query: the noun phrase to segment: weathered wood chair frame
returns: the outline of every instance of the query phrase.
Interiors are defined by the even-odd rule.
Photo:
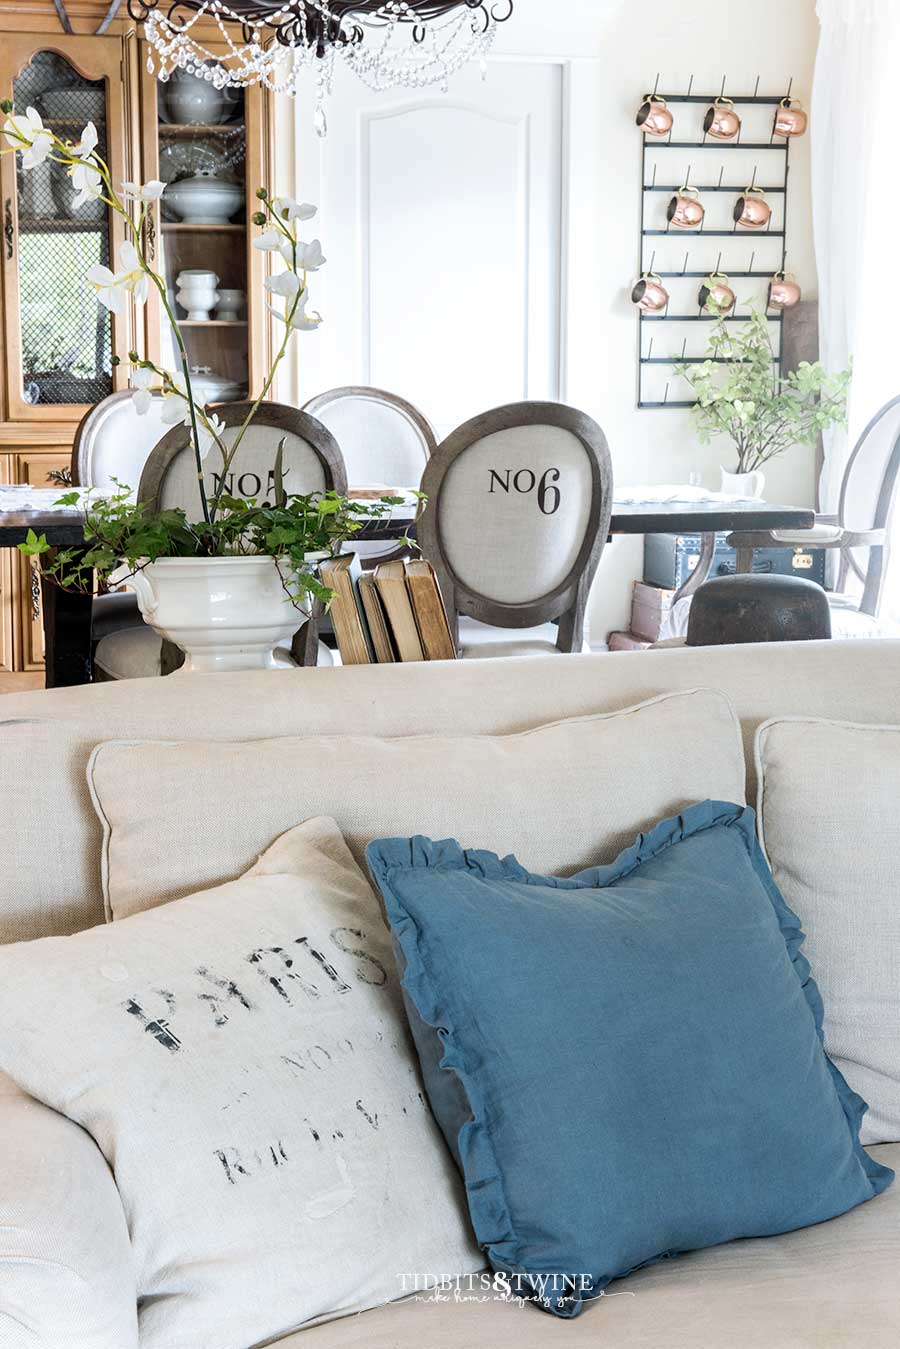
[[[842,532],[834,540],[810,541],[809,546],[840,551],[841,561],[834,594],[843,594],[851,572],[863,584],[863,591],[858,611],[874,618],[878,616],[884,589],[890,545],[890,526],[900,472],[900,415],[898,415],[893,445],[887,459],[877,494],[872,529],[858,531],[846,526],[846,507],[853,470],[864,449],[867,438],[888,415],[900,411],[900,395],[883,406],[861,434],[848,461],[842,482],[837,515],[816,515],[816,523],[838,527]],[[791,548],[799,545],[779,539],[778,531],[734,532],[727,541],[737,551],[736,572],[745,575],[753,571],[753,555],[756,548]],[[869,554],[866,569],[862,569],[853,554],[854,548],[866,548]]]
[[[345,496],[347,490],[347,478],[343,457],[335,439],[323,424],[309,414],[288,406],[274,403],[262,403],[252,422],[254,428],[264,427],[278,433],[294,436],[306,442],[315,453],[322,467],[326,491],[333,490]],[[146,463],[139,486],[138,500],[159,507],[166,477],[173,463],[181,454],[190,450],[191,440],[189,428],[182,424],[169,431],[152,452]],[[313,607],[311,618],[296,632],[291,649],[292,655],[299,665],[310,666],[317,664],[319,612]],[[227,429],[242,425],[253,403],[245,402],[216,405],[213,410]],[[162,674],[169,674],[183,663],[183,654],[170,643],[163,643]]]
[[[435,568],[455,639],[458,643],[460,614],[499,628],[523,629],[559,619],[557,650],[567,653],[582,651],[587,600],[609,533],[613,494],[612,464],[606,436],[598,424],[582,412],[558,403],[526,402],[506,405],[482,414],[456,429],[435,451],[426,468],[421,487],[428,500],[417,524],[417,536],[424,555]],[[466,586],[454,571],[446,554],[440,521],[441,487],[450,469],[474,444],[496,433],[521,427],[542,425],[566,429],[580,441],[591,466],[592,495],[585,535],[577,557],[568,575],[548,593],[525,603],[500,602]]]

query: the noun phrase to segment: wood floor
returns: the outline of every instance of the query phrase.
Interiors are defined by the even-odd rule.
[[[43,689],[44,685],[44,676],[42,672],[28,672],[26,673],[0,673],[0,694],[25,692],[30,690]]]

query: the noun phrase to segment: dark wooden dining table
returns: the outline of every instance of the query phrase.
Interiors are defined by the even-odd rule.
[[[698,564],[678,593],[678,599],[693,592],[707,579],[714,559],[717,534],[777,529],[800,530],[811,528],[815,520],[814,510],[773,504],[757,500],[733,501],[712,500],[692,502],[614,502],[610,530],[611,535],[641,535],[653,533],[701,536]],[[47,687],[71,686],[92,681],[91,597],[64,590],[44,580],[41,585]],[[29,530],[45,537],[52,548],[76,547],[83,542],[82,517],[78,511],[34,511],[0,512],[0,548],[11,548],[25,541]],[[390,520],[374,521],[355,537],[372,541],[387,540],[414,533],[413,515],[398,508]]]

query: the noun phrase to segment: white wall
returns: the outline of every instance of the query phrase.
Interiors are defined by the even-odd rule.
[[[609,437],[618,482],[684,482],[689,471],[700,470],[708,487],[717,487],[719,461],[728,463],[726,448],[699,447],[688,412],[640,410],[636,407],[636,319],[628,295],[638,263],[640,136],[633,119],[641,96],[661,73],[661,89],[684,91],[692,74],[696,92],[717,89],[726,74],[731,91],[751,92],[759,75],[761,92],[780,92],[793,75],[795,93],[808,105],[818,32],[814,0],[565,0],[516,0],[515,16],[501,28],[494,58],[564,59],[567,85],[564,332],[562,397],[597,418]],[[631,579],[641,574],[641,546],[638,540],[619,540],[605,553],[591,605],[592,641],[601,642],[610,628],[627,626]],[[816,292],[810,217],[808,139],[793,146],[789,214],[789,263],[810,299]],[[814,452],[800,450],[769,466],[767,497],[787,503],[814,503]],[[282,109],[277,147],[287,173],[291,166],[295,108]],[[297,167],[297,190],[303,192],[302,165]]]

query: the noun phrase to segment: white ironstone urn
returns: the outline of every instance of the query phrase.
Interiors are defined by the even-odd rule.
[[[294,633],[304,624],[304,613],[291,599],[285,587],[285,564],[269,556],[239,556],[218,558],[167,558],[143,565],[134,574],[129,566],[120,567],[110,578],[111,586],[119,585],[134,591],[145,622],[162,637],[185,651],[185,664],[178,673],[213,672],[279,668],[294,663],[277,652],[277,648],[289,646]]]

